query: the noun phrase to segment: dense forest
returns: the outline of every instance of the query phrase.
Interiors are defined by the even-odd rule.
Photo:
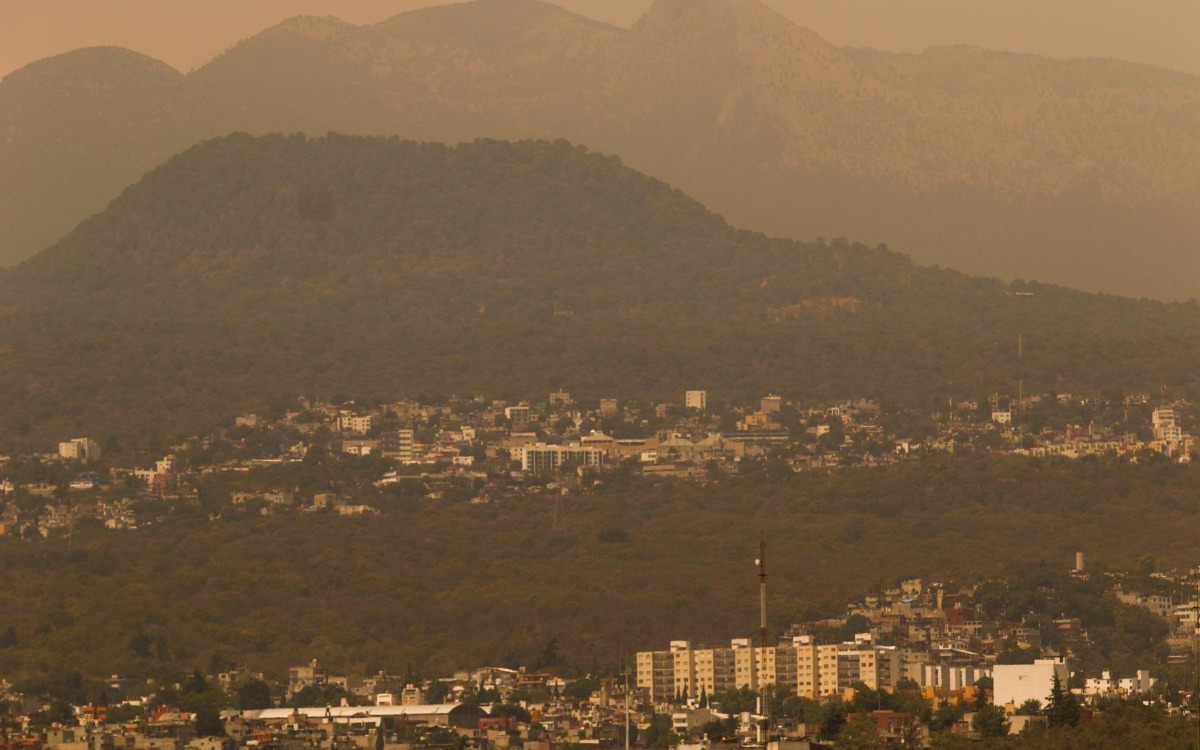
[[[1195,565],[1198,477],[1188,466],[975,458],[941,460],[823,475],[761,472],[702,484],[642,480],[617,471],[594,492],[561,496],[557,492],[482,504],[455,497],[431,502],[397,484],[371,500],[381,515],[343,518],[327,512],[262,517],[252,512],[220,510],[226,485],[215,475],[202,488],[198,505],[175,505],[160,523],[135,531],[114,532],[81,520],[70,535],[39,543],[0,539],[0,674],[49,676],[63,671],[169,678],[198,667],[211,671],[239,663],[272,673],[316,657],[336,670],[417,668],[425,674],[488,663],[533,666],[553,640],[564,671],[592,671],[633,650],[661,648],[672,638],[716,643],[755,630],[758,620],[756,567],[759,534],[766,535],[771,562],[769,625],[776,634],[795,622],[838,615],[851,598],[913,575],[951,587],[1000,578],[974,592],[987,611],[1038,617],[1052,639],[1054,617],[1079,616],[1092,636],[1081,666],[1130,670],[1157,663],[1165,626],[1118,604],[1102,584],[1065,580],[1077,549],[1087,553],[1090,571],[1152,569]],[[299,465],[290,479],[299,487],[350,481],[324,459]]]
[[[0,375],[0,448],[39,446],[81,434],[141,445],[210,429],[243,410],[305,393],[383,399],[458,392],[517,398],[564,386],[583,399],[611,396],[678,401],[684,388],[701,387],[726,402],[774,391],[791,398],[820,399],[861,396],[920,409],[943,403],[951,388],[959,398],[1012,392],[1023,373],[1026,392],[1157,392],[1161,385],[1173,396],[1194,396],[1200,339],[1200,307],[1098,296],[1032,283],[1006,284],[915,264],[899,254],[838,239],[805,244],[738,230],[678,191],[605,157],[562,142],[480,142],[455,147],[378,138],[237,135],[202,143],[150,174],[52,248],[0,276],[0,341],[6,365]],[[1024,340],[1024,364],[1018,363],[1017,336]]]

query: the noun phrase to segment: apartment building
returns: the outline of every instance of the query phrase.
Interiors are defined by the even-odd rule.
[[[637,653],[637,686],[647,690],[654,701],[669,701],[685,694],[693,698],[703,693],[710,695],[738,688],[758,689],[769,684],[785,687],[804,697],[819,697],[838,694],[858,681],[873,689],[891,689],[902,676],[900,655],[894,647],[875,646],[869,634],[861,634],[852,642],[837,644],[815,644],[809,636],[799,636],[766,648],[753,646],[751,639],[733,639],[728,647],[693,647],[689,641],[672,641],[667,651],[645,651]]]

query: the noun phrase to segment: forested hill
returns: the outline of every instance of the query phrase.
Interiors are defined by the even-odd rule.
[[[947,47],[912,56],[839,48],[782,17],[758,0],[660,0],[629,30],[601,24],[538,0],[477,0],[407,12],[375,25],[357,26],[329,18],[296,17],[245,40],[186,76],[134,53],[110,48],[78,51],[27,66],[0,81],[0,262],[15,262],[52,243],[150,169],[200,139],[236,132],[337,132],[451,142],[479,138],[562,138],[620,156],[626,163],[683,189],[737,225],[795,238],[845,236],[891,244],[920,260],[981,274],[1042,280],[1084,289],[1176,300],[1200,295],[1200,77],[1109,60],[1065,60]]]
[[[372,138],[237,135],[202,143],[155,170],[51,249],[0,276],[0,335],[6,365],[0,373],[0,423],[6,445],[86,434],[138,441],[189,434],[298,393],[382,398],[458,392],[521,398],[562,386],[581,396],[678,400],[686,387],[706,388],[719,400],[749,399],[771,390],[797,398],[865,396],[922,406],[940,403],[951,380],[960,395],[1015,392],[1017,335],[1024,335],[1028,392],[1170,388],[1173,394],[1193,393],[1200,342],[1200,307],[1103,297],[1040,285],[1013,286],[915,265],[900,254],[850,243],[804,244],[737,230],[685,195],[603,156],[563,142],[482,142],[454,147]]]

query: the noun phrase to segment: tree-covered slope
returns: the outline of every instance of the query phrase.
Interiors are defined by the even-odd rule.
[[[99,211],[131,181],[200,138],[207,130],[197,125],[198,111],[192,90],[183,75],[163,63],[123,49],[108,47],[83,49],[34,63],[6,76],[0,84],[0,260],[8,265],[54,242],[86,216]]]
[[[684,387],[705,387],[719,399],[751,398],[773,390],[795,398],[865,396],[913,405],[940,403],[951,380],[958,394],[1015,391],[1017,335],[1024,335],[1028,392],[1170,388],[1181,395],[1194,391],[1200,339],[1200,307],[1094,296],[1041,285],[1011,286],[915,265],[902,255],[849,243],[804,244],[737,230],[671,187],[567,142],[482,142],[454,147],[372,138],[238,135],[203,143],[161,166],[51,249],[0,276],[0,334],[6,366],[0,373],[0,412],[5,443],[80,435],[169,436],[200,430],[279,397],[302,393],[381,397],[454,392],[519,397],[563,385],[578,395],[678,399]]]
[[[773,635],[795,622],[838,614],[851,597],[911,575],[947,583],[1013,576],[1040,563],[1055,571],[1067,571],[1077,549],[1087,552],[1089,569],[1131,569],[1147,553],[1165,568],[1194,564],[1197,474],[1186,466],[961,458],[823,476],[813,473],[771,481],[759,476],[705,484],[626,482],[615,476],[597,493],[554,500],[543,495],[483,505],[386,497],[382,516],[344,518],[324,513],[208,520],[211,508],[180,508],[167,521],[132,532],[113,532],[80,523],[73,539],[36,543],[0,539],[0,633],[13,626],[16,644],[0,648],[0,670],[9,678],[64,668],[96,677],[158,675],[160,679],[196,667],[215,671],[242,664],[279,676],[287,666],[318,658],[332,669],[401,672],[410,664],[427,675],[486,664],[532,665],[553,638],[567,663],[583,670],[682,638],[710,644],[754,634],[759,624],[755,555],[764,530],[771,562],[769,625]],[[1152,665],[1151,644],[1103,619],[1069,609],[1043,609],[1066,593],[1041,589],[1019,606],[1057,616],[1082,616],[1101,660],[1087,668],[1139,669]]]
[[[660,0],[630,30],[606,26],[537,0],[477,0],[402,14],[382,23],[360,27],[328,18],[295,18],[245,40],[171,86],[142,91],[145,73],[117,60],[93,60],[87,96],[77,95],[69,58],[47,60],[0,81],[0,166],[6,214],[0,215],[0,258],[20,259],[47,245],[164,157],[205,137],[237,131],[390,135],[447,142],[480,138],[561,138],[621,157],[626,163],[683,189],[737,225],[796,238],[844,236],[890,244],[921,260],[1005,278],[1033,278],[1092,290],[1180,299],[1197,296],[1200,261],[1194,240],[1200,229],[1200,79],[1171,71],[1104,60],[1065,61],[952,47],[909,56],[838,48],[753,0]],[[125,104],[123,128],[113,140],[95,121],[121,115],[116,98],[94,102],[96,91],[143,92]],[[33,136],[47,125],[27,114],[48,102],[65,104],[49,129],[62,135],[51,145]],[[33,89],[20,83],[40,66],[42,82]],[[65,188],[30,190],[42,181]]]

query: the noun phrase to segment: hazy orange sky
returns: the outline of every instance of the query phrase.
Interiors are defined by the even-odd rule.
[[[1200,75],[1200,0],[764,0],[771,7],[836,44],[915,52],[934,44],[971,44],[992,48],[1065,57],[1102,56],[1156,64]],[[31,61],[84,46],[117,45],[137,50],[185,71],[195,68],[238,41],[288,17],[301,14],[333,15],[355,23],[372,23],[410,9],[440,4],[445,0],[0,0],[0,77]],[[629,26],[650,6],[651,0],[557,0],[557,4],[584,15],[618,25]]]

